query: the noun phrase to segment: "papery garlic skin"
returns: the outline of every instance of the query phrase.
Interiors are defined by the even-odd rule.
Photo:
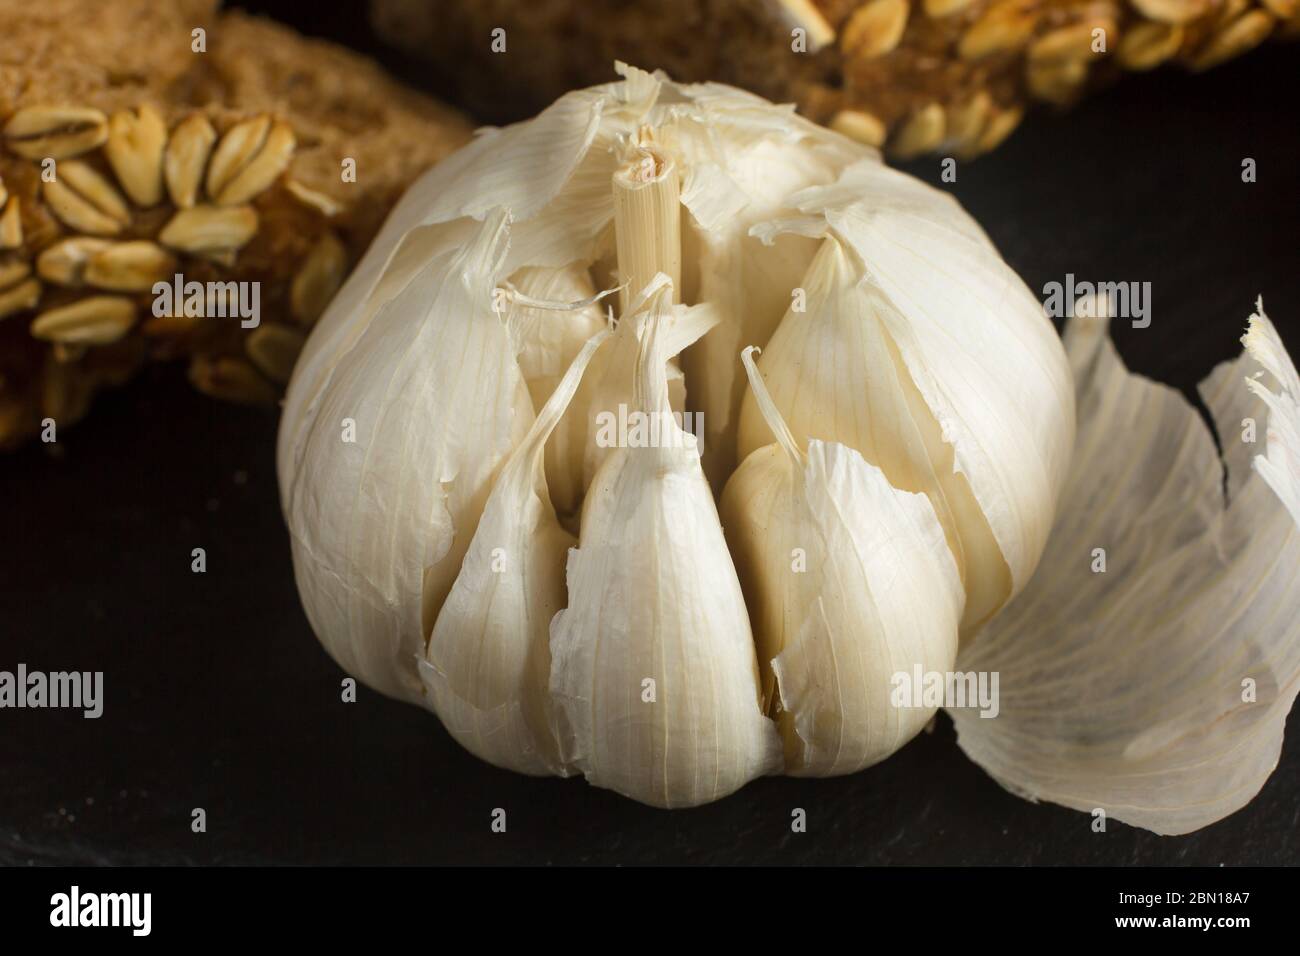
[[[694,439],[672,422],[660,325],[669,323],[672,314],[661,308],[642,328],[637,410],[659,415],[663,436],[657,446],[616,448],[602,463],[586,499],[579,547],[571,553],[567,571],[569,606],[552,621],[552,685],[563,757],[595,784],[660,807],[694,806],[726,796],[753,778],[780,768],[780,749],[775,727],[760,712],[756,661],[748,614]]]
[[[1031,585],[958,658],[962,671],[997,671],[1002,676],[998,719],[984,720],[972,709],[950,710],[962,749],[1006,788],[1028,799],[1050,801],[1164,834],[1186,834],[1222,818],[1251,801],[1277,765],[1285,724],[1300,687],[1300,428],[1300,376],[1261,306],[1250,322],[1245,354],[1218,366],[1199,388],[1222,441],[1222,459],[1206,424],[1180,392],[1127,371],[1107,335],[1105,318],[1074,318],[1066,327],[1066,345],[1076,374],[1080,414],[1076,465],[1047,550]],[[1075,310],[1078,317],[1107,314],[1096,305]],[[1254,442],[1244,430],[1248,422],[1259,430]]]
[[[785,772],[792,775],[825,776],[856,772],[891,755],[925,727],[938,707],[894,699],[897,676],[952,671],[958,648],[958,625],[965,597],[943,530],[927,497],[893,488],[881,471],[846,446],[812,439],[802,451],[767,395],[747,348],[745,358],[759,406],[771,422],[779,441],[749,454],[725,487],[720,510],[753,621],[769,714],[775,711],[785,742]]]
[[[533,775],[564,773],[555,738],[547,688],[550,670],[549,633],[551,618],[565,606],[564,555],[577,541],[561,527],[548,494],[543,464],[543,450],[577,391],[582,374],[607,333],[601,331],[585,343],[545,404],[528,434],[507,459],[489,497],[460,572],[437,617],[420,670],[432,707],[451,734],[471,752],[493,764]]]

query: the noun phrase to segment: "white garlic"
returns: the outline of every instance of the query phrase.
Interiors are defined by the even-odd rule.
[[[623,81],[566,95],[532,121],[483,133],[411,187],[309,338],[287,393],[276,461],[300,593],[314,631],[342,667],[384,693],[432,707],[459,741],[486,760],[527,773],[576,774],[656,806],[685,806],[718,799],[762,773],[844,774],[884,758],[918,732],[938,703],[909,706],[890,697],[899,672],[993,671],[1003,675],[997,720],[948,705],[965,750],[1012,790],[1078,807],[1096,799],[1118,817],[1164,832],[1199,827],[1240,805],[1266,778],[1300,680],[1297,588],[1268,558],[1300,549],[1300,415],[1294,366],[1261,316],[1246,344],[1273,377],[1223,404],[1268,419],[1268,454],[1247,482],[1244,451],[1231,453],[1233,505],[1220,514],[1212,443],[1189,435],[1185,410],[1071,335],[1070,359],[1038,302],[953,199],[881,164],[877,153],[756,97],[718,84],[684,85],[620,64]],[[1172,702],[1151,701],[1119,666],[1127,642],[1143,645],[1139,673]],[[1112,546],[1131,576],[1088,579],[1087,552]],[[1235,710],[1223,694],[1243,678],[1257,679],[1263,707]],[[1133,422],[1104,389],[1130,394],[1157,418]],[[648,443],[622,434],[623,415],[658,420]],[[1247,576],[1262,580],[1256,604],[1236,606]],[[749,384],[741,350],[763,348]],[[1187,774],[1199,760],[1222,771],[1208,780]],[[1173,440],[1179,459],[1170,467],[1154,452]]]
[[[495,482],[459,574],[436,619],[420,671],[432,706],[454,737],[482,759],[520,772],[540,774],[561,772],[547,689],[550,671],[549,629],[552,617],[565,606],[564,567],[566,551],[577,542],[560,526],[550,499],[543,467],[543,450],[577,390],[581,376],[606,333],[601,331],[586,342],[541,410],[528,434],[509,456]]]
[[[951,671],[957,654],[957,635],[964,595],[954,558],[928,498],[893,487],[880,469],[843,444],[810,440],[805,451],[784,423],[746,350],[744,358],[758,406],[778,440],[749,454],[729,481],[720,504],[754,624],[759,655],[772,676],[763,687],[784,732],[787,773],[820,776],[854,772],[889,756],[924,728],[938,707],[899,707],[891,698],[893,675]]]
[[[510,302],[519,311],[518,322],[522,347],[518,359],[535,408],[540,409],[586,341],[605,326],[606,319],[587,268],[580,263],[558,268],[526,267],[510,277],[509,285],[521,295]],[[584,489],[582,471],[586,444],[587,424],[595,381],[599,378],[599,369],[584,376],[571,403],[545,445],[546,479],[557,512],[571,514],[580,503]],[[528,300],[569,304],[569,308],[560,311],[521,304]]]
[[[661,301],[669,286],[651,287],[650,314],[624,316],[625,325],[641,317],[635,396],[636,411],[653,414],[665,434],[656,446],[615,448],[596,472],[584,509],[579,547],[569,555],[568,606],[553,619],[551,688],[559,715],[562,753],[593,782],[657,806],[691,806],[723,797],[754,777],[780,768],[780,750],[774,726],[760,712],[756,661],[748,614],[693,436],[676,428],[668,398],[666,365],[670,348]]]
[[[467,232],[465,244],[444,247],[378,308],[347,351],[329,370],[329,389],[321,392],[313,429],[296,435],[309,466],[297,474],[303,489],[284,495],[294,553],[296,578],[315,631],[341,666],[384,693],[418,702],[424,693],[416,668],[435,618],[455,580],[498,469],[532,424],[532,405],[518,365],[512,333],[493,311],[493,293],[507,239],[507,214],[500,210]]]

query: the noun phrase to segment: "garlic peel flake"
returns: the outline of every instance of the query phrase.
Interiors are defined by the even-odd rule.
[[[1105,333],[1105,319],[1073,319],[1065,339],[1077,380],[1080,425],[1073,469],[1049,545],[1029,586],[958,659],[960,670],[1001,672],[999,717],[986,721],[970,710],[951,710],[962,748],[1004,786],[1022,796],[1107,815],[1164,834],[1188,833],[1232,813],[1253,798],[1277,763],[1285,722],[1300,685],[1300,516],[1294,509],[1300,482],[1300,391],[1294,366],[1261,308],[1251,319],[1243,356],[1216,369],[1201,387],[1224,444],[1229,497],[1224,507],[1223,468],[1207,427],[1181,394],[1126,371]],[[1254,456],[1247,423],[1267,421],[1267,454]]]

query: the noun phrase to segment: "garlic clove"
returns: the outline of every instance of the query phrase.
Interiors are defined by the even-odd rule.
[[[979,621],[1007,600],[1011,586],[1008,568],[964,476],[953,471],[953,451],[904,366],[887,324],[898,312],[877,288],[867,283],[838,238],[828,235],[804,280],[805,310],[789,310],[759,362],[767,388],[801,448],[814,438],[843,443],[883,469],[888,482],[900,490],[927,494],[941,522],[966,589],[967,621]],[[772,439],[772,431],[755,398],[755,389],[742,405],[739,446],[742,456]]]
[[[1029,799],[1046,800],[1169,835],[1191,832],[1241,808],[1258,792],[1278,761],[1285,722],[1300,685],[1300,384],[1295,368],[1262,308],[1251,319],[1242,357],[1219,366],[1200,388],[1222,437],[1223,461],[1201,417],[1179,392],[1126,371],[1106,333],[1105,318],[1071,319],[1065,343],[1077,379],[1079,426],[1074,465],[1047,549],[1031,585],[959,657],[960,670],[1001,673],[998,718],[986,721],[970,710],[951,710],[962,749],[1006,788]]]
[[[341,666],[381,692],[418,703],[424,694],[416,666],[436,613],[456,577],[499,466],[533,423],[532,407],[507,329],[492,309],[492,291],[508,235],[507,215],[499,210],[478,226],[473,241],[425,263],[408,284],[378,311],[330,372],[330,384],[302,441],[302,460],[328,462],[328,468],[305,469],[300,477],[311,482],[286,497],[297,581],[305,608],[318,637]]]
[[[1044,546],[1070,461],[1074,432],[1073,387],[1060,339],[1040,302],[997,253],[982,231],[949,194],[935,190],[875,162],[856,162],[834,186],[805,191],[798,206],[806,215],[818,211],[869,271],[869,280],[896,309],[883,317],[906,370],[953,451],[954,469],[964,475],[1010,572],[1012,596],[1028,582]],[[968,571],[986,549],[968,546],[981,532],[962,528]],[[987,616],[978,602],[964,614],[964,633],[971,633]]]
[[[726,94],[724,87],[703,84],[693,89],[727,125],[726,149],[719,149],[715,129],[705,122],[684,122],[664,133],[668,147],[694,161],[684,164],[681,201],[689,215],[683,218],[683,243],[690,251],[684,267],[691,280],[686,283],[683,301],[714,303],[722,316],[719,326],[683,355],[682,362],[704,425],[703,467],[718,493],[739,461],[735,449],[741,403],[745,394],[745,376],[737,357],[745,343],[766,344],[790,304],[820,244],[815,238],[787,233],[762,241],[750,233],[755,226],[790,213],[789,199],[807,187],[830,184],[855,156],[840,140],[788,110],[756,107],[753,103]]]
[[[811,440],[803,452],[768,394],[748,348],[743,357],[758,407],[779,440],[748,455],[727,485],[720,509],[754,624],[768,713],[775,712],[785,741],[786,774],[824,776],[854,772],[890,756],[924,728],[938,707],[895,697],[898,676],[952,672],[964,595],[956,565],[935,512],[925,495],[898,490],[857,452],[840,444]]]
[[[298,496],[309,492],[319,460],[307,461],[306,450],[325,399],[343,360],[353,354],[382,308],[391,308],[394,299],[414,282],[425,268],[439,263],[474,239],[482,225],[470,219],[422,226],[412,222],[418,219],[412,208],[396,207],[377,237],[314,327],[296,363],[284,400],[284,411],[277,443],[277,471],[281,487],[282,509],[288,522]]]
[[[617,448],[602,462],[584,506],[579,547],[570,553],[567,571],[569,603],[551,625],[551,686],[562,756],[592,783],[659,807],[693,806],[726,796],[754,777],[780,769],[780,742],[774,725],[760,712],[756,662],[748,615],[693,436],[675,426],[668,399],[665,336],[671,317],[662,286],[644,306],[635,409],[657,415],[660,440],[655,446]]]
[[[547,441],[579,389],[579,383],[594,353],[608,333],[600,331],[583,345],[523,439],[506,460],[492,490],[459,573],[437,617],[420,670],[433,709],[450,732],[468,750],[494,765],[536,775],[562,773],[552,722],[548,691],[550,665],[549,634],[550,619],[565,606],[564,557],[576,540],[561,528],[548,494],[543,463]]]
[[[1037,304],[986,243],[963,224],[931,228],[935,261],[942,261],[947,247],[977,263],[1003,286],[998,298],[1018,319],[991,319],[993,297],[971,290],[975,306],[963,314],[956,299],[938,305],[918,300],[934,282],[912,261],[893,262],[901,277],[860,254],[876,236],[855,217],[886,215],[846,196],[854,168],[834,187],[805,191],[801,209],[823,212],[827,220],[793,220],[770,228],[827,236],[802,282],[806,302],[787,311],[759,363],[776,404],[800,443],[814,437],[846,444],[880,467],[895,488],[927,493],[944,527],[967,593],[962,633],[971,634],[1006,602],[1033,569],[1055,504],[1055,470],[1062,468],[1069,453],[1053,450],[1072,425],[1061,413],[1072,408],[1068,398],[1027,410],[1014,379],[1028,376],[1048,394],[1069,382],[1058,339]],[[737,447],[742,457],[773,439],[751,396],[745,396]],[[1008,366],[1008,353],[1033,365],[1020,372]],[[1050,463],[1039,456],[1036,433],[1043,433]],[[987,354],[998,340],[1004,340],[1003,355]],[[958,287],[968,274],[964,271],[948,285]],[[915,216],[929,209],[921,196]],[[972,337],[969,324],[983,330]]]
[[[522,347],[518,360],[535,407],[540,409],[556,388],[569,365],[588,339],[606,326],[606,318],[600,303],[589,301],[597,294],[586,267],[578,263],[561,268],[529,267],[518,271],[508,280],[513,288],[530,299],[586,304],[573,309],[558,310],[516,305]],[[577,393],[547,441],[545,453],[547,485],[556,510],[563,515],[576,512],[584,492],[583,467],[587,436],[588,411],[601,370],[599,361],[581,380]]]
[[[550,378],[557,384],[571,366],[573,360],[592,336],[605,329],[607,322],[603,304],[597,300],[597,293],[587,268],[578,262],[561,268],[528,267],[511,274],[506,286],[518,294],[512,302],[511,321],[518,326],[522,348],[518,358],[521,370],[526,380]],[[549,396],[549,392],[536,405],[539,410]],[[529,300],[539,300],[547,305],[532,305]],[[562,308],[563,303],[572,303],[570,307]]]
[[[634,405],[633,382],[643,348],[642,340],[647,324],[625,316],[619,323],[601,357],[600,377],[594,384],[588,408],[587,436],[584,454],[585,486],[590,486],[599,468],[612,451],[610,443],[601,437],[609,429],[609,422]],[[663,308],[670,318],[662,328],[660,346],[667,357],[666,374],[669,401],[673,411],[681,414],[686,404],[684,376],[674,357],[714,329],[722,319],[721,311],[712,304],[686,306],[665,304]],[[628,313],[633,316],[666,287],[660,282],[652,281]]]

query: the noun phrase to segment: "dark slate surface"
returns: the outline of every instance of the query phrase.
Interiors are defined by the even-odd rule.
[[[527,779],[486,766],[456,747],[431,715],[365,691],[354,706],[339,703],[340,672],[316,644],[297,601],[274,477],[275,414],[217,405],[189,392],[178,369],[153,369],[131,387],[101,400],[90,420],[62,435],[56,452],[37,446],[1,461],[0,668],[106,670],[106,711],[98,722],[59,712],[0,711],[0,863],[496,863],[1237,864],[1299,861],[1300,726],[1295,718],[1276,773],[1248,808],[1192,836],[1165,839],[1117,823],[1095,835],[1085,814],[1029,803],[1007,794],[959,751],[948,719],[884,764],[852,777],[823,781],[766,779],[713,806],[673,813],[649,809],[577,781]],[[960,169],[955,191],[1034,289],[1071,271],[1081,278],[1154,282],[1155,321],[1147,331],[1119,329],[1119,346],[1132,367],[1186,389],[1229,354],[1259,292],[1294,352],[1300,352],[1300,195],[1294,47],[1265,51],[1201,77],[1162,73],[1133,80],[1064,117],[1040,116],[993,156]],[[367,43],[352,20],[328,14],[324,20],[299,16],[299,27]],[[509,811],[509,833],[491,835],[488,815],[497,806]],[[1242,185],[1239,164],[1247,155],[1258,160],[1259,183]],[[809,832],[794,836],[788,822],[795,806],[808,810]],[[208,573],[190,573],[190,550],[207,548]],[[190,812],[206,808],[208,833],[192,834]],[[937,160],[909,167],[937,183]]]

